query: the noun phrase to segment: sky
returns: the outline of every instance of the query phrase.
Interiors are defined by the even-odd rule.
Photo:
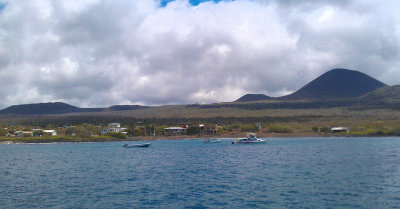
[[[389,85],[400,84],[400,1],[388,0],[231,0],[227,1],[171,0],[145,0],[141,1],[125,0],[82,0],[78,1],[62,0],[0,0],[0,109],[11,105],[46,102],[62,102],[81,107],[102,107],[121,104],[157,105],[207,103],[232,101],[248,93],[259,93],[271,96],[282,96],[295,91],[325,72],[334,68],[345,68],[361,71]]]

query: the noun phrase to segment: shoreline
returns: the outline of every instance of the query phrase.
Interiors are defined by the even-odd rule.
[[[242,138],[247,134],[243,133],[224,133],[226,134],[208,135],[189,135],[167,136],[138,136],[128,137],[124,139],[114,138],[98,138],[94,137],[90,138],[71,138],[67,137],[47,138],[4,138],[0,139],[0,144],[32,144],[55,143],[85,143],[96,142],[137,141],[167,140],[181,140],[222,139],[233,139]],[[300,132],[296,133],[256,133],[258,138],[292,138],[315,137],[327,138],[332,137],[395,137],[397,136],[383,135],[360,135],[338,134],[326,133],[304,132]]]

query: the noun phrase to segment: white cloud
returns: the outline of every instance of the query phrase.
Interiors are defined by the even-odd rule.
[[[80,106],[105,106],[115,104],[141,104],[148,105],[194,103],[203,103],[234,100],[246,93],[263,93],[276,96],[292,92],[327,70],[338,67],[344,67],[365,72],[389,84],[395,84],[400,79],[399,64],[399,3],[392,1],[333,1],[329,0],[309,1],[242,0],[236,1],[206,2],[194,7],[184,0],[174,1],[163,7],[156,1],[137,1],[85,0],[78,3],[65,0],[44,0],[28,2],[20,0],[12,0],[0,12],[0,96],[0,107],[23,103],[55,101],[61,101]]]

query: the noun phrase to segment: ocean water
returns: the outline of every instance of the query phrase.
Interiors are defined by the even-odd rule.
[[[157,140],[148,148],[136,148],[128,149],[121,147],[126,142],[88,143],[18,144],[0,145],[0,208],[231,208],[400,208],[400,138],[392,138],[311,138],[269,139],[266,144],[249,145],[231,144],[231,140],[225,140],[217,144],[205,144],[200,140]]]

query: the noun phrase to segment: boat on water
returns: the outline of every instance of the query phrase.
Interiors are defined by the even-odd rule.
[[[209,139],[202,142],[205,143],[218,143],[222,141],[223,140],[216,139],[212,140],[214,139]]]
[[[259,139],[257,138],[255,133],[248,133],[246,137],[247,138],[240,138],[236,141],[233,141],[232,144],[237,144],[235,143],[242,144],[249,144],[262,143],[266,142],[265,140],[261,139]]]
[[[122,147],[129,148],[133,148],[144,147],[148,147],[153,143],[144,143],[140,144],[126,144]]]

